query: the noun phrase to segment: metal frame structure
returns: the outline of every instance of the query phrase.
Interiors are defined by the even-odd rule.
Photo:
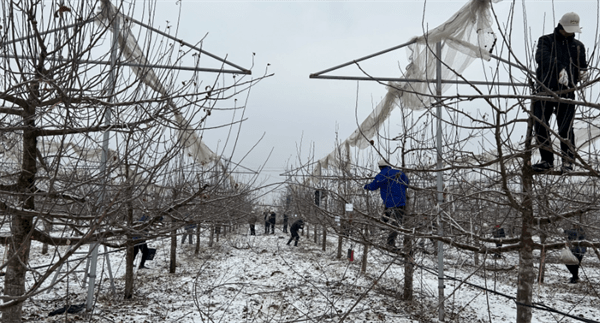
[[[215,73],[238,74],[251,75],[251,70],[242,67],[183,40],[175,37],[130,17],[117,12],[112,22],[115,26],[112,39],[110,59],[110,62],[95,60],[78,60],[74,63],[81,64],[87,64],[108,65],[112,68],[109,74],[108,92],[109,90],[108,101],[111,102],[115,89],[116,83],[115,66],[122,66],[165,69],[172,70],[180,70]],[[119,27],[119,16],[122,16],[128,22],[132,22],[140,26],[190,48],[200,53],[210,57],[235,69],[225,69],[178,66],[173,66],[150,64],[146,65],[136,64],[125,62],[119,62],[119,45],[118,41]],[[89,281],[86,303],[86,311],[91,311],[93,307],[94,294],[96,275],[99,242],[93,242],[90,246],[92,252],[87,256],[88,258],[86,265],[86,275]],[[39,35],[46,35],[60,30],[83,26],[88,23],[93,22],[97,17],[97,15],[89,19],[63,27],[53,29],[34,35],[11,40],[4,42],[0,42],[0,48],[4,48],[7,45],[33,38]],[[106,165],[108,157],[108,145],[110,134],[110,130],[106,130],[103,135],[102,153],[100,167],[100,172],[105,175],[103,180],[106,181]],[[11,59],[36,59],[35,57],[20,55],[9,55],[0,53],[0,57]],[[105,126],[110,126],[112,110],[110,108],[106,110],[104,122]],[[50,61],[62,61],[69,62],[74,61],[69,59],[53,57],[45,57]],[[114,293],[116,291],[112,277],[112,272],[109,262],[108,269],[111,279],[111,286]],[[100,201],[101,205],[104,197],[106,183],[104,182],[101,193]],[[53,284],[61,271],[60,267],[52,282]],[[108,252],[104,245],[107,262],[108,260]]]
[[[436,110],[436,143],[437,163],[436,167],[437,175],[437,217],[438,235],[443,236],[444,232],[441,223],[441,205],[444,201],[443,190],[443,183],[442,134],[442,106],[441,102],[442,92],[442,84],[490,85],[505,86],[531,86],[526,83],[506,82],[472,81],[450,80],[445,80],[441,79],[442,62],[440,59],[442,52],[442,44],[439,42],[435,44],[436,68],[436,79],[428,80],[382,77],[348,76],[324,75],[325,74],[360,62],[414,44],[416,40],[411,41],[335,66],[309,75],[309,78],[322,79],[368,81],[387,82],[391,81],[421,83],[436,83],[436,91],[435,96],[438,102],[434,103]],[[440,321],[444,321],[445,314],[444,311],[444,266],[443,243],[439,241],[437,242],[438,250],[438,317]],[[524,68],[496,55],[491,55],[491,57],[501,62],[512,66],[532,75],[534,75],[533,71]]]

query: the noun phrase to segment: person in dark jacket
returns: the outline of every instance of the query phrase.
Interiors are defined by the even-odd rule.
[[[537,64],[536,75],[537,80],[534,92],[535,96],[551,96],[554,91],[560,98],[575,99],[575,88],[580,80],[586,81],[587,75],[587,63],[584,45],[574,37],[575,33],[580,33],[579,16],[575,13],[566,13],[562,18],[552,34],[541,36],[538,41],[535,59]],[[562,154],[562,161],[561,172],[568,172],[573,170],[574,154],[574,141],[573,122],[575,114],[575,104],[557,102],[550,98],[548,100],[540,99],[533,101],[534,129],[539,148],[541,159],[539,163],[532,165],[534,172],[543,172],[554,168],[554,157],[549,132],[549,123],[552,113],[556,114],[559,135],[564,139],[560,143]]]
[[[248,222],[250,229],[250,235],[256,235],[255,228],[255,223],[256,223],[258,219],[256,215],[255,211],[251,211],[248,217]]]
[[[298,219],[298,220],[294,222],[290,228],[291,237],[287,243],[287,245],[291,245],[290,244],[294,239],[295,241],[294,246],[297,246],[299,240],[299,236],[298,231],[304,227],[304,222],[302,219]]]
[[[265,234],[268,234],[270,225],[269,217],[270,215],[268,211],[266,211],[263,213],[264,217],[265,229]]]
[[[283,231],[284,233],[288,233],[287,229],[288,227],[288,218],[289,218],[286,212],[285,214],[284,212],[283,217]]]
[[[147,267],[145,267],[145,263],[148,257],[150,252],[146,241],[143,237],[137,236],[136,236],[131,239],[134,241],[134,261],[139,251],[141,251],[142,255],[142,258],[138,268],[141,269],[147,269]],[[137,221],[142,222],[147,221],[149,218],[145,215],[144,215]]]
[[[585,235],[583,229],[579,225],[575,225],[573,229],[564,231],[570,244],[570,250],[580,263],[572,265],[567,264],[566,266],[572,275],[572,278],[570,279],[570,283],[575,283],[579,282],[578,271],[583,257],[587,250],[586,246],[580,246],[577,241],[581,240],[585,240]]]
[[[185,230],[183,235],[181,244],[183,245],[185,242],[187,237],[189,241],[189,244],[193,244],[193,235],[194,235],[197,224],[187,224],[186,226],[185,224],[184,230]]]
[[[506,238],[505,230],[500,225],[496,225],[494,229],[492,230],[492,234],[493,238],[500,239]],[[500,253],[495,253],[494,256],[495,258],[499,258],[501,257]],[[496,245],[496,247],[500,247],[502,246],[502,242],[497,242]]]
[[[363,188],[371,191],[379,189],[381,197],[385,206],[383,221],[386,222],[391,221],[390,225],[398,226],[402,224],[405,212],[406,196],[406,189],[410,182],[406,174],[399,170],[393,169],[389,163],[382,159],[378,164],[380,172],[371,183],[365,185]],[[397,230],[392,230],[387,239],[387,245],[395,249],[395,240],[398,235]]]
[[[271,234],[274,234],[275,227],[276,221],[276,213],[272,211],[270,214],[269,218],[269,222],[271,230]]]

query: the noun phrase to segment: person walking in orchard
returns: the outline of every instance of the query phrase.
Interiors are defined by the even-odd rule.
[[[298,244],[299,239],[299,235],[298,231],[304,228],[304,221],[301,219],[299,219],[294,222],[290,228],[290,230],[291,236],[287,243],[289,246],[291,242],[295,240],[294,245],[295,246],[299,245]]]
[[[584,246],[579,245],[579,240],[586,240],[585,234],[583,228],[579,225],[575,225],[572,229],[568,230],[563,230],[566,236],[570,245],[570,249],[573,254],[577,259],[578,262],[574,264],[566,264],[567,268],[572,275],[572,277],[569,282],[570,283],[574,284],[579,282],[579,278],[578,274],[580,265],[584,255],[588,249]]]
[[[405,212],[406,198],[406,190],[410,182],[406,174],[400,170],[395,169],[386,161],[383,158],[378,164],[380,171],[371,183],[365,185],[364,189],[372,191],[379,189],[381,197],[385,206],[383,221],[386,222],[391,221],[390,224],[394,226],[401,226]],[[387,245],[392,248],[395,248],[395,240],[398,235],[397,230],[392,230],[387,239]]]
[[[537,64],[536,75],[537,80],[534,91],[534,95],[548,97],[547,99],[537,99],[533,101],[534,129],[542,161],[532,166],[534,172],[543,172],[551,170],[554,166],[554,156],[552,150],[552,142],[549,137],[550,121],[551,116],[555,113],[558,129],[558,133],[562,139],[560,143],[562,159],[561,173],[565,173],[573,170],[575,141],[573,129],[573,122],[576,108],[575,104],[568,102],[559,102],[553,97],[553,93],[561,99],[575,100],[575,89],[578,83],[587,79],[587,64],[584,44],[575,38],[575,33],[581,33],[579,16],[572,12],[563,15],[553,33],[541,36],[538,41],[535,59]]]

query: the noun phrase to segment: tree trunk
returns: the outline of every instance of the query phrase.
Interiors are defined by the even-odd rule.
[[[7,247],[8,251],[7,256],[8,261],[7,263],[4,287],[4,295],[9,298],[4,300],[5,303],[10,301],[10,297],[17,297],[22,296],[25,292],[25,281],[30,252],[31,242],[29,234],[33,229],[33,217],[12,214],[12,225],[11,229],[12,241]],[[37,155],[37,137],[35,134],[35,106],[28,106],[23,109],[23,118],[26,128],[23,132],[23,146],[22,169],[17,184],[17,191],[22,193],[21,198],[23,209],[30,210],[35,210],[34,196],[36,183],[35,178],[37,171],[36,157]],[[22,303],[20,302],[2,311],[2,323],[21,323],[22,311]],[[31,86],[35,96],[38,96],[37,90],[38,86],[35,84]]]
[[[325,251],[326,251],[326,245],[327,231],[326,226],[323,226],[323,233],[322,250]]]
[[[532,121],[531,117],[528,123],[527,136],[525,144],[527,153],[524,159],[523,167],[522,184],[523,188],[522,215],[521,248],[519,252],[519,265],[517,291],[517,312],[516,323],[530,323],[532,318],[532,308],[524,305],[531,305],[533,297],[533,286],[535,279],[535,275],[533,263],[533,241],[532,236],[534,225],[533,205],[532,201],[533,195],[533,172],[531,166],[531,147]]]
[[[338,242],[337,257],[335,258],[340,259],[341,259],[342,255],[343,240],[343,236],[342,235],[338,233]]]
[[[195,250],[194,254],[197,255],[199,254],[200,246],[200,228],[201,230],[200,224],[198,224],[196,230],[196,241]]]
[[[28,263],[31,241],[26,237],[31,228],[32,222],[32,217],[24,217],[16,215],[12,215],[12,229],[11,227],[13,241],[8,246],[8,259],[4,287],[4,294],[9,297],[13,296],[18,297],[24,294],[25,290],[25,286],[26,264]],[[22,303],[19,303],[14,306],[5,309],[2,314],[2,322],[13,323],[21,323],[22,309]]]
[[[361,269],[361,273],[366,273],[367,264],[368,256],[368,244],[367,239],[365,239],[363,251]],[[368,234],[368,227],[366,224],[364,228],[365,236],[365,238]]]
[[[176,272],[176,258],[177,238],[177,232],[175,219],[173,219],[172,222],[173,227],[171,232],[171,236],[170,257],[170,267],[169,272],[173,274],[174,273]]]
[[[135,241],[128,237],[126,252],[126,265],[125,282],[124,299],[128,299],[132,298],[133,294],[134,286],[134,247]],[[139,255],[142,256],[144,255]]]
[[[413,238],[405,233],[403,243],[403,250],[406,255],[405,257],[404,274],[404,282],[403,299],[406,301],[413,301],[413,275],[414,271],[413,256]]]

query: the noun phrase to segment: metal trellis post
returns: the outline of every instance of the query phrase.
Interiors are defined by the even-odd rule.
[[[436,65],[436,77],[437,81],[436,86],[436,95],[438,100],[436,109],[437,119],[437,131],[436,135],[437,139],[437,192],[438,212],[437,216],[438,232],[438,236],[443,236],[443,228],[441,218],[441,206],[444,201],[443,190],[443,175],[442,170],[443,166],[442,159],[442,113],[441,96],[442,92],[441,83],[441,44],[439,41],[436,45],[436,56],[437,60]],[[439,298],[438,302],[439,312],[439,320],[444,321],[444,282],[443,243],[438,240],[438,284]]]

